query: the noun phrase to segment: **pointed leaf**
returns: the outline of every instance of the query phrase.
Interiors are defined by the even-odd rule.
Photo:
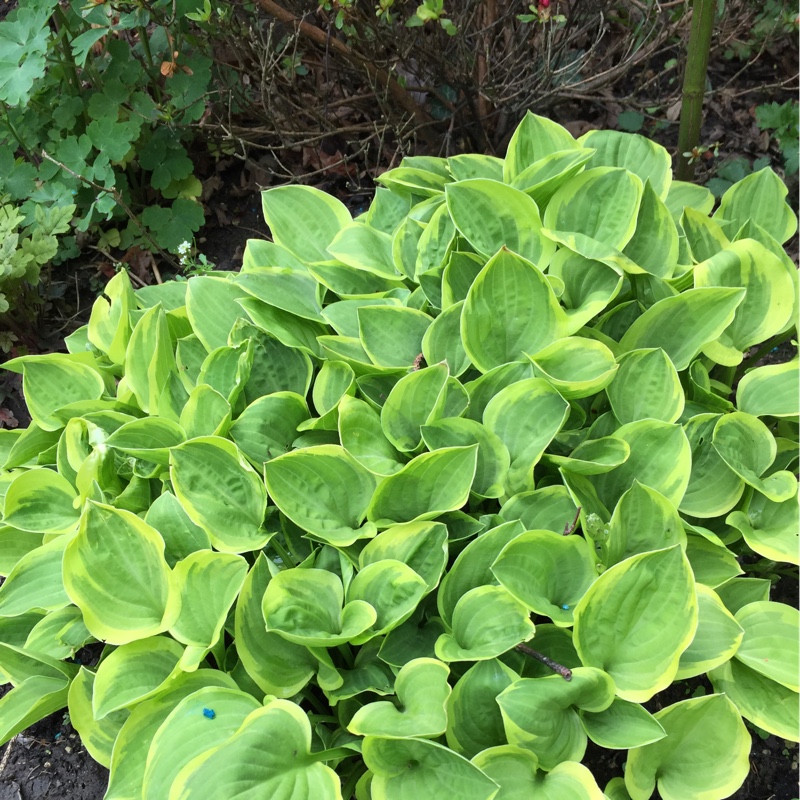
[[[338,445],[321,445],[291,452],[272,460],[265,465],[266,482],[270,497],[282,512],[300,527],[322,540],[346,546],[359,538],[374,535],[374,527],[362,524],[376,485],[375,477]]]
[[[96,638],[120,645],[149,637],[168,629],[177,615],[179,608],[172,575],[164,557],[164,541],[158,532],[132,513],[90,501],[82,514],[79,532],[69,543],[64,554],[63,571],[64,586],[70,598],[82,611],[86,626]]]
[[[671,683],[677,670],[680,654],[691,644],[697,625],[697,605],[691,568],[678,545],[669,548],[633,556],[608,569],[592,584],[575,609],[574,642],[583,664],[604,668],[614,680],[618,697],[634,702],[644,702]]]

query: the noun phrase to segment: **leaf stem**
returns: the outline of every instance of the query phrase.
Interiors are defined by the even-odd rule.
[[[294,567],[296,565],[286,549],[279,543],[275,537],[270,540],[270,544],[278,555],[287,569]]]
[[[518,644],[515,649],[520,652],[533,658],[539,661],[561,676],[567,681],[571,681],[572,677],[572,671],[568,668],[551,659],[547,656],[531,648],[524,644]]]
[[[340,747],[321,751],[310,754],[311,759],[315,762],[337,760],[357,755],[357,752],[349,748],[344,747]]]

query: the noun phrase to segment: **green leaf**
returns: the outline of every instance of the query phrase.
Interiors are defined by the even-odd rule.
[[[619,358],[619,370],[608,390],[608,397],[616,417],[623,424],[647,418],[657,419],[670,423],[677,421],[683,412],[685,398],[675,366],[662,348],[631,350]]]
[[[264,266],[241,272],[233,278],[234,283],[262,302],[302,318],[318,322],[324,322],[321,312],[320,296],[320,287],[316,280],[306,272],[293,271],[284,267],[268,267]]]
[[[68,543],[64,555],[63,572],[64,586],[70,598],[82,611],[87,628],[96,638],[120,645],[149,637],[168,629],[176,618],[179,610],[178,599],[171,572],[164,558],[164,542],[159,533],[132,513],[89,501],[82,515],[78,534]]]
[[[503,181],[504,160],[493,156],[474,154],[461,154],[447,159],[447,167],[455,180],[460,181],[475,178],[482,178]]]
[[[155,417],[147,417],[142,419],[133,420],[120,426],[106,441],[106,445],[134,457],[165,466],[169,464],[169,449],[183,442],[186,438],[184,432],[179,425],[166,419]]]
[[[313,187],[296,185],[278,187],[262,192],[262,206],[265,219],[270,228],[274,242],[289,251],[303,262],[326,261],[329,257],[327,249],[341,229],[352,221],[350,213],[342,203],[331,196]]]
[[[698,584],[703,584],[713,589],[743,572],[733,552],[728,549],[712,532],[694,525],[693,529],[698,535],[687,535],[686,553]],[[686,529],[692,529],[688,524]]]
[[[236,689],[236,684],[228,675],[216,670],[199,670],[193,673],[179,673],[164,688],[153,697],[138,704],[120,729],[112,756],[108,789],[105,796],[109,800],[124,800],[131,797],[140,797],[150,742],[161,724],[181,699],[206,686],[218,686]]]
[[[618,563],[631,556],[672,546],[676,544],[686,545],[686,538],[681,519],[675,507],[664,495],[634,479],[632,486],[621,496],[614,510],[608,530],[608,543],[601,548],[600,560],[607,566]]]
[[[598,497],[607,508],[614,507],[623,493],[630,488],[635,480],[660,492],[675,506],[679,505],[688,484],[691,466],[691,454],[688,440],[681,426],[650,419],[643,419],[620,427],[610,435],[626,442],[630,448],[630,454],[626,461],[611,471],[589,477]]]
[[[0,700],[0,742],[5,743],[35,723],[64,707],[67,697],[69,682],[65,677],[54,677],[39,675],[34,675],[21,681],[3,696]]]
[[[113,746],[120,729],[131,712],[126,708],[107,715],[100,720],[95,720],[92,705],[95,674],[82,666],[69,686],[68,709],[71,723],[80,736],[82,743],[93,759],[105,767],[110,768]]]
[[[387,438],[382,429],[380,416],[365,402],[349,396],[343,396],[339,406],[339,433],[343,448],[360,464],[374,474],[381,476],[394,474],[402,468],[404,461],[401,455]]]
[[[746,511],[734,511],[724,520],[727,524],[740,531],[749,547],[757,553],[769,559],[797,564],[800,559],[798,548],[798,538],[800,534],[800,526],[798,519],[798,506],[795,496],[782,502],[774,502],[764,495],[759,493],[753,496]]]
[[[512,186],[523,191],[533,199],[541,209],[545,207],[555,192],[572,177],[580,172],[593,155],[594,150],[579,148],[557,151],[553,152],[529,165],[510,182]]]
[[[435,650],[437,658],[443,661],[479,661],[495,658],[520,643],[528,640],[534,636],[534,624],[530,621],[527,607],[514,598],[507,590],[499,586],[484,585],[471,590],[461,597],[453,611],[451,633],[442,634],[436,642]]]
[[[798,652],[798,628],[800,624],[800,615],[797,610],[783,603],[764,601],[749,604],[740,609],[734,618],[744,631],[742,642],[735,654],[737,659],[753,670],[795,692],[800,691],[800,682],[797,677],[800,660]]]
[[[764,228],[780,243],[786,242],[797,229],[797,217],[785,200],[788,190],[783,181],[769,167],[749,175],[729,188],[723,196],[714,218],[729,222],[736,230],[750,219]]]
[[[309,647],[331,647],[343,644],[367,631],[377,620],[376,610],[368,603],[362,600],[354,600],[344,605],[344,594],[341,580],[337,575],[322,569],[289,569],[278,573],[268,584],[261,604],[267,630],[276,632],[289,641]]]
[[[733,320],[736,308],[743,302],[744,294],[743,289],[706,287],[688,290],[678,295],[659,300],[633,322],[620,340],[620,345],[625,352],[635,349],[663,348],[679,372],[686,369],[705,344],[717,338]]]
[[[366,514],[370,521],[382,527],[392,524],[433,518],[448,511],[454,511],[466,503],[476,470],[478,445],[460,447],[450,447],[417,456],[398,472],[386,478],[376,489]]]
[[[164,682],[174,673],[183,652],[183,647],[172,639],[160,635],[127,643],[114,650],[99,666],[96,674],[92,702],[94,718],[100,720],[111,713],[138,703],[155,695]]]
[[[666,732],[666,737],[654,743],[630,750],[625,772],[625,785],[633,800],[648,800],[657,786],[662,800],[684,800],[688,797],[726,797],[736,791],[743,782],[749,770],[750,737],[734,705],[725,695],[715,694],[686,700],[667,707],[654,715]]]
[[[672,184],[671,165],[671,157],[665,148],[642,135],[606,130],[591,130],[580,138],[579,145],[594,149],[595,153],[590,162],[588,167],[622,167],[636,174],[644,182],[649,181],[656,193],[662,200],[667,197]]]
[[[473,282],[466,299],[461,319],[461,335],[466,354],[479,371],[485,373],[495,367],[522,359],[525,354],[538,352],[566,333],[566,318],[547,279],[532,263],[505,248],[492,257]]]
[[[703,584],[696,584],[698,607],[698,626],[694,638],[688,648],[682,653],[676,678],[680,680],[700,675],[728,661],[738,650],[744,631],[713,590]]]
[[[442,745],[421,739],[399,739],[370,736],[363,741],[362,755],[367,766],[374,775],[372,782],[372,797],[376,800],[417,800],[423,797],[457,797],[461,800],[490,800],[496,796],[497,784],[466,759]]]
[[[217,348],[228,344],[228,335],[237,319],[244,317],[244,312],[238,300],[248,298],[250,295],[230,280],[208,276],[194,276],[189,279],[186,297],[186,311],[194,332],[209,353]]]
[[[591,740],[602,747],[610,749],[627,749],[642,746],[663,739],[666,734],[659,722],[642,706],[616,697],[613,702],[607,709],[597,712],[581,711],[580,718],[585,731]]]
[[[392,237],[387,234],[359,222],[352,222],[341,228],[326,249],[331,256],[346,265],[372,273],[391,280],[400,276],[395,267],[392,254]]]
[[[422,352],[422,342],[424,334],[433,321],[428,315],[414,309],[401,307],[375,305],[362,307],[358,310],[359,332],[360,338],[365,351],[376,365],[386,367],[411,367]]]
[[[399,380],[392,389],[383,406],[381,413],[381,426],[388,440],[401,452],[411,452],[417,450],[422,442],[421,427],[437,420],[442,416],[447,395],[446,386],[448,375],[447,365],[434,365],[410,373]]]
[[[25,357],[9,361],[3,366],[7,369],[21,369],[23,376],[23,389],[27,406],[33,422],[43,431],[55,431],[63,427],[65,423],[57,412],[72,404],[100,399],[105,389],[105,384],[99,373],[91,365],[76,360],[71,356],[59,354],[49,354],[45,356]]]
[[[775,364],[758,367],[747,372],[739,383],[736,394],[737,406],[740,411],[756,416],[774,416],[778,417],[797,416],[800,411],[796,389],[800,370],[800,360],[796,359],[783,364]]]
[[[551,770],[564,761],[580,761],[585,753],[587,738],[577,709],[595,712],[603,711],[611,705],[614,699],[614,682],[608,674],[599,669],[579,667],[572,671],[572,680],[566,681],[559,674],[533,679],[520,679],[502,692],[497,698],[509,744],[529,748],[537,757],[543,769]]]
[[[212,686],[200,689],[180,701],[170,713],[153,736],[145,768],[142,791],[142,800],[158,800],[169,796],[171,786],[182,769],[194,759],[212,748],[222,745],[236,733],[248,715],[261,707],[256,699],[240,690]]]
[[[49,469],[39,468],[20,473],[11,482],[6,493],[3,522],[8,525],[25,531],[47,533],[63,533],[71,531],[76,527],[80,514],[79,510],[73,506],[78,496],[72,485],[59,474]]]
[[[470,366],[470,361],[464,348],[461,336],[461,319],[464,303],[460,301],[448,306],[434,321],[427,330],[422,340],[422,350],[427,364],[434,364],[445,362],[451,375],[457,377],[464,373]]]
[[[519,676],[502,662],[494,659],[477,662],[458,680],[449,698],[447,706],[447,744],[455,751],[470,758],[482,750],[506,742],[501,712],[496,699],[501,692],[517,680]]]
[[[702,262],[712,257],[730,245],[730,241],[718,223],[709,218],[706,214],[691,208],[685,208],[679,222],[683,230],[693,258],[695,262]]]
[[[122,270],[108,282],[103,290],[103,296],[97,298],[93,304],[87,332],[88,338],[91,343],[106,354],[114,364],[124,364],[126,350],[131,331],[129,313],[135,306],[136,299],[132,289],[127,271]]]
[[[483,416],[484,425],[505,444],[510,454],[511,462],[507,485],[507,494],[533,489],[532,471],[547,447],[566,421],[569,411],[569,403],[543,378],[531,378],[515,382],[498,392],[486,406]]]
[[[366,544],[359,557],[359,566],[362,568],[385,559],[400,561],[407,565],[425,581],[428,591],[432,591],[438,584],[447,562],[447,540],[448,532],[446,526],[438,522],[412,522],[388,528]]]
[[[206,654],[219,640],[229,611],[235,600],[244,581],[248,568],[247,562],[241,556],[207,551],[194,552],[176,564],[173,575],[180,594],[180,614],[170,628],[170,634],[187,647],[181,659],[181,668],[185,671],[196,669]]]
[[[502,507],[500,513],[502,518],[508,520],[520,520],[526,530],[551,530],[560,534],[569,527],[576,515],[577,508],[565,486],[556,485],[514,495]]]
[[[397,676],[394,687],[399,708],[389,701],[381,701],[369,703],[359,709],[353,717],[347,727],[351,733],[364,736],[383,736],[401,738],[423,737],[434,738],[444,733],[447,722],[446,706],[451,692],[448,682],[449,668],[441,662],[433,659],[422,658],[410,661],[402,667]]]
[[[677,671],[680,655],[690,644],[696,631],[698,614],[692,573],[687,560],[678,545],[633,556],[608,569],[590,586],[575,610],[574,642],[583,664],[604,669],[615,680],[617,697],[634,702],[645,702],[672,682]]]
[[[265,464],[265,477],[269,495],[280,510],[296,524],[316,537],[330,543],[346,546],[361,538],[369,538],[375,534],[375,527],[363,521],[376,486],[375,477],[341,447],[334,445],[321,445],[287,453]]]
[[[596,394],[611,384],[618,369],[613,353],[600,341],[575,337],[556,340],[540,351],[528,355],[535,368],[535,374],[544,378],[567,400],[577,399]]]
[[[683,426],[691,447],[692,457],[692,465],[689,482],[685,493],[680,503],[680,510],[684,513],[700,518],[714,517],[726,513],[734,507],[742,496],[745,486],[742,480],[723,460],[713,445],[713,433],[720,416],[716,414],[700,414],[689,419]]]
[[[293,356],[295,361],[303,361],[305,356],[320,357],[322,352],[318,337],[326,334],[328,330],[322,323],[305,319],[249,296],[237,301],[257,327],[266,332],[265,340],[277,349],[289,349],[287,356]]]
[[[176,364],[173,354],[166,314],[160,304],[148,310],[139,320],[134,328],[128,343],[125,359],[125,380],[136,398],[136,402],[143,411],[153,414],[157,413],[160,398],[170,374],[176,370]]]
[[[569,626],[573,621],[573,610],[597,575],[587,542],[581,536],[565,536],[549,531],[526,531],[503,548],[490,570],[504,588],[535,613],[549,617],[558,625]]]
[[[204,530],[193,523],[173,493],[164,491],[152,504],[145,515],[145,522],[160,533],[165,545],[165,558],[170,567],[174,567],[176,562],[194,552],[211,548],[210,539]]]
[[[570,471],[572,474],[593,475],[608,472],[626,461],[630,454],[630,448],[624,440],[609,436],[598,439],[586,439],[572,451],[568,457],[545,455],[544,461]],[[548,526],[546,529],[555,530]]]
[[[243,800],[254,793],[267,797],[294,797],[298,800],[339,800],[341,794],[339,778],[333,770],[316,759],[311,752],[311,726],[305,713],[292,702],[277,699],[249,714],[235,734],[217,746],[206,750],[190,761],[179,773],[174,782],[170,793],[187,800],[206,798],[210,796],[224,796],[230,800]]]
[[[547,232],[551,230],[563,235],[576,234],[620,251],[631,240],[636,228],[636,221],[643,190],[642,181],[632,173],[620,168],[598,167],[583,172],[571,179],[558,190],[550,201],[545,212],[543,223]]]
[[[780,332],[791,319],[794,303],[794,288],[792,277],[780,259],[753,239],[742,239],[731,244],[723,250],[694,268],[695,287],[740,287],[746,290],[744,298],[737,308],[732,322],[716,340],[705,344],[702,351],[713,360],[727,366],[734,366],[740,363],[746,350]]]
[[[401,560],[383,559],[364,566],[350,583],[346,596],[347,602],[361,601],[369,605],[375,610],[377,617],[370,629],[352,638],[353,644],[360,644],[374,637],[388,632],[409,618],[428,589],[425,580]]]
[[[751,722],[766,731],[789,741],[800,742],[800,719],[798,713],[798,693],[791,690],[773,681],[734,658],[709,672],[709,678],[716,691],[723,692],[731,700],[742,715]]]
[[[518,177],[526,168],[553,153],[581,148],[566,129],[552,121],[528,111],[515,130],[509,142],[504,165],[504,181],[509,182]]]
[[[70,598],[65,590],[61,575],[65,548],[71,537],[64,535],[41,546],[37,546],[22,555],[9,572],[0,589],[0,617],[14,617],[34,610],[53,611],[69,605]]]
[[[706,216],[712,212],[715,202],[714,195],[705,187],[688,182],[673,180],[669,187],[668,193],[665,201],[675,221],[679,221],[685,208],[690,208],[696,210]]]
[[[760,478],[775,460],[777,448],[774,438],[764,423],[756,417],[742,412],[735,412],[720,417],[714,428],[712,443],[714,448],[722,459],[741,479],[774,502],[779,503],[786,501],[795,495],[797,486],[796,480],[792,474],[785,471],[774,472],[765,479]]]
[[[476,471],[471,490],[480,497],[500,497],[504,492],[503,488],[510,463],[510,457],[507,449],[501,440],[482,425],[473,420],[458,418],[447,418],[422,428],[423,439],[431,451],[448,447],[478,444],[478,450]]]
[[[253,400],[229,428],[230,437],[246,457],[257,466],[289,451],[292,443],[297,437],[298,426],[309,418],[308,408],[304,399],[293,392],[277,392]]]
[[[481,535],[463,549],[443,579],[437,598],[438,611],[446,624],[451,622],[453,613],[459,600],[471,590],[495,582],[491,568],[502,549],[512,540],[524,531],[522,524],[517,521],[511,521],[497,526]]]
[[[243,584],[236,603],[235,618],[235,646],[241,662],[248,674],[264,693],[284,697],[292,697],[301,690],[315,673],[317,662],[307,648],[289,641],[277,633],[267,632],[261,607],[264,595],[271,578],[270,572],[265,555],[260,553]]]
[[[170,450],[170,474],[176,496],[190,519],[207,533],[213,545],[224,552],[245,552],[260,549],[270,539],[263,527],[266,505],[266,493],[264,484],[233,443],[218,437],[203,437],[190,440]]]
[[[555,252],[555,245],[541,233],[541,222],[538,208],[534,200],[523,192],[493,180],[474,179],[448,184],[445,193],[448,209],[457,229],[477,252],[490,258],[504,248],[523,258],[540,270],[544,270]]]
[[[500,792],[495,796],[496,800],[578,800],[603,800],[605,796],[598,787],[590,771],[581,764],[574,762],[562,762],[549,772],[539,771],[539,763],[535,754],[529,750],[511,745],[492,747],[476,755],[471,761],[501,786]]]

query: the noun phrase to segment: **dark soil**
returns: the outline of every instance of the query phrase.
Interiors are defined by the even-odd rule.
[[[759,103],[788,100],[795,95],[785,88],[773,88],[777,77],[796,71],[797,44],[789,41],[777,52],[768,54],[736,76],[742,62],[715,61],[709,68],[709,82],[716,91],[708,98],[702,136],[703,144],[720,143],[719,155],[699,162],[697,172],[698,183],[715,177],[723,163],[737,157],[751,161],[768,155],[778,171],[782,162],[778,143],[761,133],[755,123],[754,109]],[[90,758],[62,710],[41,721],[0,749],[0,800],[102,800],[109,772]],[[239,270],[247,240],[268,235],[261,211],[259,191],[272,183],[268,163],[229,160],[197,169],[207,189],[203,198],[207,211],[207,223],[197,241],[198,249],[221,270]],[[63,350],[63,337],[87,321],[93,299],[113,273],[113,267],[98,256],[86,256],[55,269],[38,323],[29,325],[6,358],[28,353]],[[798,745],[753,730],[750,774],[741,789],[732,796],[736,800],[795,800],[798,796]],[[598,96],[579,106],[574,102],[557,107],[551,115],[578,135],[590,128],[617,127],[617,115],[631,107],[622,105],[610,96]],[[337,196],[357,214],[370,201],[372,181],[368,174],[334,174],[314,177],[313,184]],[[30,420],[24,405],[20,376],[0,370],[0,427],[26,426]],[[627,751],[609,751],[590,744],[585,760],[602,788],[611,777],[622,776]],[[664,110],[649,111],[642,132],[674,151],[677,138],[677,122],[668,120]],[[711,691],[709,683],[699,680],[677,683],[653,699],[653,709],[682,700],[696,691]],[[675,94],[675,87],[652,83],[653,97],[640,98],[636,108],[659,107],[661,98]],[[783,579],[776,588],[782,601],[797,605],[797,582]],[[787,343],[766,356],[763,363],[785,362],[797,354],[796,347]],[[155,282],[155,275],[145,261],[130,268],[142,283]],[[788,181],[791,205],[797,209],[797,175]],[[298,181],[305,171],[298,153],[283,154],[287,161],[296,161]],[[786,246],[797,261],[797,238]],[[166,264],[160,267],[164,280],[174,277]],[[0,6],[0,19],[6,9]]]
[[[56,800],[100,800],[104,795],[108,780],[108,770],[93,760],[83,747],[79,737],[67,720],[69,716],[62,712],[57,712],[28,729],[24,734],[19,735],[3,748],[3,756],[0,762],[6,765],[0,772],[0,800]]]

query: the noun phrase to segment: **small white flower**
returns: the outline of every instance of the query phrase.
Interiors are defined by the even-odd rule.
[[[191,242],[185,241],[179,245],[177,249],[177,253],[183,256],[187,255],[191,249]]]

